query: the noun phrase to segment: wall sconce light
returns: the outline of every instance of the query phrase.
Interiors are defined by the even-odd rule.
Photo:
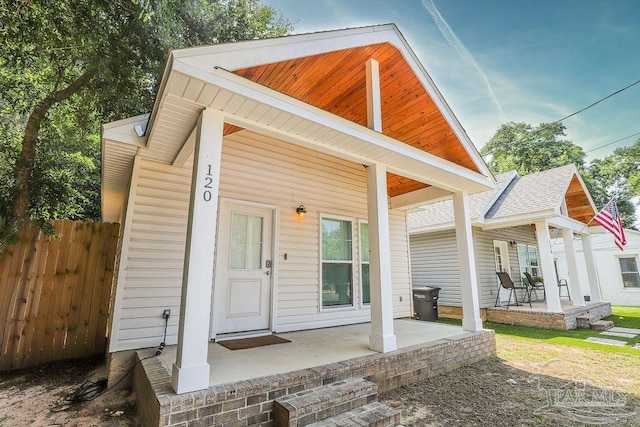
[[[296,209],[296,213],[301,216],[304,216],[307,212],[307,211],[304,205],[299,205]]]
[[[518,243],[514,240],[510,240],[512,241],[509,241],[509,245],[513,247],[514,246]]]

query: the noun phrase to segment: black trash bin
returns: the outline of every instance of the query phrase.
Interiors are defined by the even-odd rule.
[[[421,287],[419,288],[413,288],[413,294],[414,310],[416,318],[423,321],[438,321],[438,309],[437,304],[440,287]]]

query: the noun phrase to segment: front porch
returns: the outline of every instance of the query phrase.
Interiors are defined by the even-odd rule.
[[[209,389],[177,395],[171,386],[171,368],[176,356],[176,346],[167,347],[161,356],[143,360],[136,369],[134,380],[138,409],[144,425],[172,426],[215,425],[226,423],[233,425],[273,425],[273,402],[276,398],[348,378],[363,378],[377,384],[379,393],[470,364],[495,354],[495,339],[492,331],[466,332],[457,326],[408,320],[394,320],[394,329],[396,333],[398,350],[386,353],[379,353],[369,349],[369,334],[371,327],[369,323],[278,334],[292,342],[243,350],[229,350],[216,343],[209,343],[208,358],[211,368]],[[152,354],[152,350],[138,351],[139,360]]]
[[[551,329],[569,330],[577,327],[577,318],[589,314],[593,314],[597,315],[601,318],[606,317],[611,315],[611,304],[607,302],[585,302],[585,306],[575,306],[570,300],[561,300],[561,311],[557,312],[553,312],[547,311],[547,305],[545,301],[536,301],[532,302],[530,307],[528,303],[521,303],[518,305],[512,305],[508,308],[505,306],[499,307],[485,308],[485,320],[491,322],[523,326],[537,327]]]

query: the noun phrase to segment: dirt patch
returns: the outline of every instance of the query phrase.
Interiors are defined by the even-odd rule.
[[[640,356],[616,354],[549,344],[539,341],[497,336],[498,356],[385,394],[379,400],[401,411],[403,426],[430,426],[434,427],[465,426],[574,426],[597,425],[640,426]],[[0,374],[0,426],[103,426],[124,427],[140,425],[130,390],[110,391],[89,402],[82,403],[63,412],[50,412],[52,408],[88,380],[94,381],[104,376],[104,366],[99,358],[51,364],[28,370]]]
[[[105,376],[105,368],[102,359],[95,358],[53,363],[34,368],[0,374],[0,426],[111,426],[115,427],[134,426],[139,424],[131,391],[127,389],[109,391],[90,401],[72,405],[65,404],[65,397],[73,393],[87,381],[95,381]],[[56,413],[51,410],[56,408],[61,409],[68,406],[68,409]]]
[[[380,400],[400,411],[403,426],[560,426],[610,425],[621,426],[640,426],[640,373],[637,368],[640,357],[600,352],[498,337],[498,358],[493,358],[384,394]]]

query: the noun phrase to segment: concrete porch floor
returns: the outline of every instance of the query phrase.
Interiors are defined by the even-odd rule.
[[[378,353],[368,348],[370,328],[370,323],[359,324],[276,334],[281,337],[290,340],[290,343],[279,344],[240,350],[230,350],[216,343],[209,343],[208,361],[211,367],[209,384],[213,385],[244,380],[329,364]],[[395,319],[394,328],[397,339],[398,349],[409,347],[442,339],[460,336],[465,334],[461,327],[431,322],[427,322],[404,319]],[[169,372],[176,359],[177,345],[166,347],[160,358]]]
[[[243,350],[229,350],[215,343],[209,345],[209,361],[211,365],[210,385],[207,389],[178,394],[172,389],[170,370],[175,358],[176,346],[167,348],[161,357],[154,357],[154,349],[137,350],[136,356],[140,362],[134,371],[134,386],[139,414],[144,426],[175,427],[198,426],[205,425],[274,426],[274,401],[281,397],[351,378],[360,378],[375,384],[380,394],[496,355],[494,331],[465,332],[458,326],[408,320],[394,321],[398,350],[386,353],[377,353],[368,349],[369,323],[279,334],[292,342]]]

